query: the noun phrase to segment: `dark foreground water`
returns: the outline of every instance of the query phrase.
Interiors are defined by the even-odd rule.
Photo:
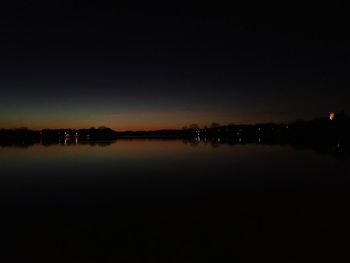
[[[283,262],[316,262],[321,259],[331,262],[347,262],[349,250],[349,212],[350,166],[348,160],[308,150],[296,150],[290,147],[259,145],[216,145],[200,143],[195,145],[178,140],[145,140],[136,139],[100,144],[35,145],[27,148],[0,147],[0,194],[1,214],[0,237],[3,243],[0,255],[1,262],[230,262],[259,262],[265,260]]]

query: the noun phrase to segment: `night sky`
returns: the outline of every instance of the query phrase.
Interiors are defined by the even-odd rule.
[[[326,116],[331,111],[345,110],[350,113],[349,47],[348,6],[298,3],[294,1],[282,4],[249,2],[227,6],[213,1],[209,4],[187,1],[182,4],[178,1],[158,3],[128,1],[128,4],[95,2],[62,1],[30,2],[10,1],[10,4],[0,3],[0,127],[9,128],[26,126],[33,129],[50,128],[73,128],[107,126],[117,130],[142,129],[177,128],[194,123],[210,125],[214,121],[222,124],[235,123],[282,122]]]

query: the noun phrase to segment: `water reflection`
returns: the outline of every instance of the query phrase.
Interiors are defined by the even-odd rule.
[[[347,193],[350,185],[349,163],[308,150],[298,151],[289,146],[233,142],[216,140],[126,139],[111,141],[77,141],[73,138],[62,142],[45,142],[33,144],[26,148],[21,145],[0,148],[0,201],[2,209],[2,235],[7,240],[15,240],[14,245],[17,250],[46,252],[51,256],[59,257],[59,262],[71,262],[66,258],[83,257],[87,263],[93,255],[98,255],[94,262],[99,262],[104,255],[116,262],[130,262],[129,255],[142,254],[133,262],[168,262],[169,255],[178,258],[173,262],[184,262],[191,257],[205,263],[209,253],[217,260],[218,255],[232,256],[232,250],[239,254],[241,244],[247,247],[248,251],[261,249],[270,237],[270,241],[262,250],[274,249],[281,243],[286,247],[294,248],[296,242],[313,228],[318,235],[312,235],[305,242],[308,249],[310,243],[343,240],[336,233],[343,233],[341,229],[349,224],[345,212],[348,198],[336,198],[334,193]],[[324,231],[338,226],[339,231],[329,232]],[[242,243],[242,237],[247,239]]]
[[[9,147],[26,148],[38,145],[47,146],[45,147],[57,145],[69,146],[88,145],[93,147],[98,146],[103,147],[124,141],[136,141],[140,142],[145,141],[153,141],[154,143],[162,141],[180,141],[193,147],[196,147],[200,144],[207,144],[214,148],[224,145],[231,145],[231,146],[243,144],[272,145],[280,145],[291,146],[297,149],[303,150],[304,149],[310,149],[316,151],[316,152],[332,154],[338,158],[348,158],[350,155],[350,151],[339,142],[333,145],[331,144],[307,144],[309,143],[295,141],[291,142],[282,142],[264,141],[260,138],[256,138],[256,140],[244,140],[240,137],[227,139],[228,138],[221,138],[209,139],[205,137],[195,137],[191,139],[157,138],[121,138],[117,140],[101,140],[97,141],[89,140],[82,140],[75,136],[73,137],[65,137],[63,141],[59,140],[41,140],[37,142],[35,141],[15,141],[1,142],[0,147]]]

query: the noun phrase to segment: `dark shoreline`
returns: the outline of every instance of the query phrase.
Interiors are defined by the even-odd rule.
[[[350,152],[350,118],[344,113],[336,114],[336,118],[332,119],[322,118],[309,121],[298,121],[287,124],[275,124],[271,123],[248,125],[231,125],[219,126],[208,128],[193,127],[188,129],[176,130],[136,131],[115,131],[107,127],[84,129],[46,129],[39,131],[35,131],[24,128],[11,130],[5,129],[0,129],[0,147],[12,146],[23,147],[28,147],[35,144],[49,145],[56,144],[103,144],[108,145],[109,142],[124,139],[162,139],[167,140],[180,139],[193,144],[202,143],[210,143],[214,145],[227,144],[253,144],[290,145],[296,148],[303,149],[313,149],[320,152],[331,153],[348,156]]]

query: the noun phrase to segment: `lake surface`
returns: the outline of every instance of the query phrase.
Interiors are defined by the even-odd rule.
[[[70,143],[45,146],[40,144],[25,148],[15,147],[0,147],[0,166],[1,238],[5,243],[1,257],[10,256],[5,262],[35,262],[42,260],[49,262],[221,262],[226,259],[244,262],[267,259],[282,262],[309,262],[324,258],[333,262],[347,262],[347,254],[350,218],[348,214],[349,207],[350,167],[349,160],[310,150],[297,150],[289,146],[244,144],[229,145],[206,143],[193,143],[180,140],[124,139],[113,142],[97,143]]]

